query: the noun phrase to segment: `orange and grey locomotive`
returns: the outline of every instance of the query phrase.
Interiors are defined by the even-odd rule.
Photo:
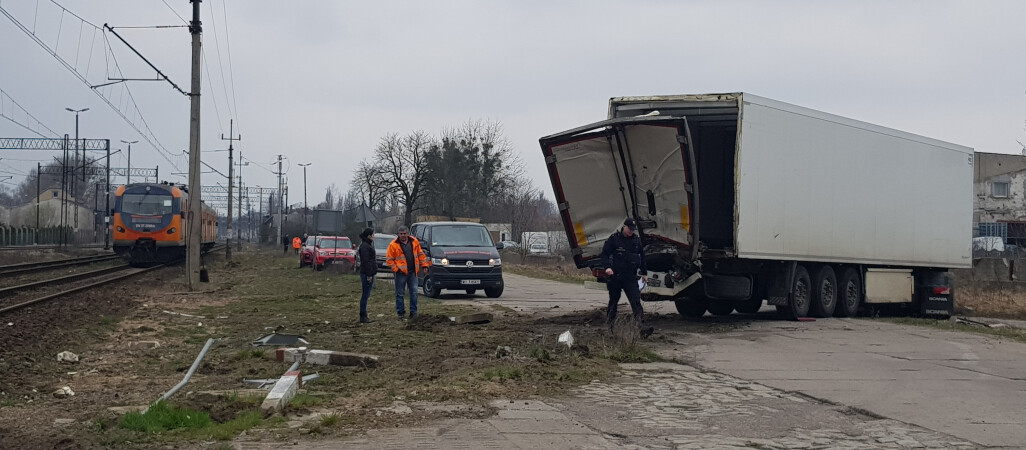
[[[114,252],[130,263],[143,263],[164,262],[184,258],[187,240],[187,224],[189,195],[186,188],[166,183],[133,183],[118,188],[115,193],[115,204],[112,212]],[[204,251],[213,246],[216,235],[217,219],[215,211],[204,204],[202,208],[202,231],[201,242]]]

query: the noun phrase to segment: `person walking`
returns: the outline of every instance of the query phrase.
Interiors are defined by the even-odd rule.
[[[399,227],[396,239],[389,244],[386,253],[386,264],[393,270],[396,299],[396,310],[399,320],[405,320],[405,312],[404,295],[408,288],[409,296],[409,318],[413,319],[417,314],[417,305],[418,273],[421,268],[427,269],[431,264],[421,247],[419,240],[409,235],[409,228],[404,225]]]
[[[366,309],[368,300],[373,287],[375,276],[377,272],[376,253],[373,245],[374,235],[374,230],[371,228],[367,228],[359,235],[362,241],[358,250],[358,254],[360,261],[360,266],[359,268],[361,281],[362,293],[360,301],[360,323],[370,323],[374,322],[368,318]]]
[[[618,303],[622,292],[626,295],[632,310],[633,316],[643,338],[650,336],[655,329],[651,327],[642,328],[644,314],[640,296],[639,275],[644,284],[648,281],[643,247],[638,232],[636,221],[632,218],[627,218],[620,230],[612,234],[605,242],[601,255],[601,260],[606,267],[605,272],[607,278],[606,282],[609,295],[609,300],[607,308],[607,324],[612,334],[617,312]]]
[[[303,241],[299,236],[297,236],[292,239],[292,246],[296,254],[298,255]]]

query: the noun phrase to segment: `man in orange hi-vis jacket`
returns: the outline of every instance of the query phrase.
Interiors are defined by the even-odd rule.
[[[396,310],[399,320],[405,320],[405,313],[404,294],[408,287],[410,299],[409,304],[409,318],[413,319],[417,314],[417,299],[418,279],[417,274],[421,268],[428,268],[431,264],[423,251],[419,242],[415,237],[410,236],[408,227],[400,226],[398,230],[398,237],[389,244],[386,253],[386,263],[392,270],[394,275],[396,299]]]
[[[302,244],[302,239],[297,236],[292,239],[292,246],[296,254],[298,254],[301,246]]]

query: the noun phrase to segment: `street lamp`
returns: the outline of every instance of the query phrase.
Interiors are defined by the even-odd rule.
[[[299,163],[298,166],[303,167],[304,183],[304,210],[303,214],[304,220],[304,233],[308,232],[307,223],[308,206],[307,201],[307,181],[306,170],[307,166],[311,165],[313,163]]]
[[[126,181],[126,185],[130,184],[131,159],[131,145],[139,141],[129,141],[121,140],[120,142],[128,145],[127,152],[127,160]]]

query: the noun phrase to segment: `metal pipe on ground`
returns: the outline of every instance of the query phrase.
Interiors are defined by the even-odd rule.
[[[182,380],[178,384],[161,396],[161,398],[154,402],[154,404],[167,399],[173,395],[185,385],[186,385],[197,369],[200,363],[207,353],[215,339],[209,338],[203,348]],[[144,414],[148,411],[149,407],[148,407],[141,412]]]

